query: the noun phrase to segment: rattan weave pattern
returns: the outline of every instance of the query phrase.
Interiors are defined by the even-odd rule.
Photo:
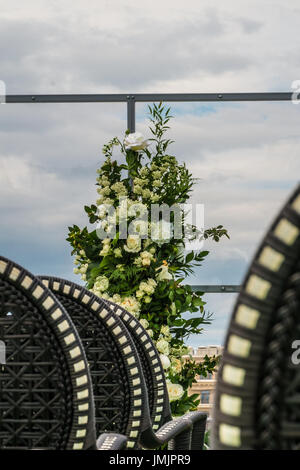
[[[119,351],[110,334],[105,328],[99,328],[100,323],[93,312],[85,308],[79,303],[74,304],[74,300],[63,296],[63,295],[56,293],[56,296],[71,315],[82,340],[90,367],[91,375],[93,383],[97,435],[103,432],[112,431],[126,433],[129,418],[130,400],[130,393],[127,381],[121,379],[127,375],[125,364],[120,359]],[[97,336],[92,332],[97,328]]]
[[[278,449],[291,450],[300,450],[300,373],[299,366],[291,361],[293,352],[292,347],[294,340],[300,340],[300,324],[299,320],[300,302],[300,272],[296,272],[290,279],[289,285],[282,298],[282,304],[276,313],[276,317],[268,338],[266,355],[262,372],[262,379],[258,389],[259,397],[257,419],[257,430],[259,438],[258,446],[263,449],[274,450]]]
[[[173,432],[177,424],[172,418],[165,375],[158,352],[150,337],[139,321],[122,307],[110,301],[104,301],[112,308],[125,324],[134,339],[135,343],[140,355],[144,372],[147,378],[147,390],[153,398],[153,408],[151,409],[152,429],[145,430],[141,437],[141,442],[148,445],[160,435],[161,428],[165,430],[167,426],[173,427]],[[172,450],[176,449],[180,450],[184,449],[201,450],[203,447],[207,415],[198,411],[187,413],[181,417],[181,421],[190,421],[193,429],[171,440],[168,448]]]
[[[6,364],[1,364],[0,385],[0,448],[19,449],[41,449],[45,448],[60,449],[82,449],[95,446],[93,405],[91,384],[84,352],[77,333],[67,313],[52,294],[38,279],[18,265],[0,256],[0,336],[6,347]]]
[[[153,430],[157,430],[172,419],[165,379],[165,373],[160,360],[159,354],[151,338],[147,332],[133,315],[117,304],[113,302],[105,300],[105,301],[124,323],[130,332],[133,338],[140,357],[146,382]]]
[[[294,407],[299,406],[299,375],[289,362],[291,355],[291,345],[299,324],[298,304],[299,300],[289,282],[290,276],[295,276],[300,255],[300,185],[294,192],[278,214],[259,247],[254,257],[245,279],[234,309],[227,334],[221,366],[219,370],[215,399],[213,426],[213,449],[241,449],[296,448],[299,444],[299,422],[289,423],[288,415]]]
[[[141,366],[136,349],[130,334],[119,318],[103,301],[81,286],[63,279],[41,275],[42,282],[49,287],[67,310],[76,326],[85,348],[90,368],[94,391],[96,426],[97,435],[103,432],[112,431],[124,434],[128,437],[127,448],[139,448],[139,437],[142,429],[149,426],[150,419],[148,413],[144,412],[149,405]]]
[[[191,444],[193,423],[198,428],[199,442],[194,442],[196,450],[202,448],[203,435],[201,439],[201,428],[204,432],[206,417],[202,412],[190,413],[184,417],[169,421],[157,431],[158,424],[162,419],[164,402],[168,403],[168,399],[163,371],[158,354],[150,338],[138,321],[125,311],[123,312],[126,325],[120,320],[120,311],[116,314],[107,303],[84,288],[69,281],[47,276],[41,276],[43,283],[49,287],[67,308],[79,330],[84,327],[81,325],[89,322],[89,310],[92,314],[94,319],[87,337],[83,336],[83,340],[87,347],[87,355],[91,364],[97,364],[97,348],[89,348],[89,340],[100,335],[103,328],[109,333],[116,343],[118,351],[112,359],[112,364],[117,365],[120,361],[125,361],[127,374],[118,378],[123,382],[127,380],[129,384],[130,396],[133,402],[125,403],[126,408],[121,409],[126,414],[129,409],[130,414],[125,434],[128,436],[127,448],[158,448],[170,441],[176,448],[188,450]],[[157,405],[156,414],[153,426],[151,422],[147,390],[143,372],[135,345],[130,333],[135,329],[135,340],[139,337],[144,349],[146,359],[156,375],[157,389],[152,390],[155,396],[154,401]],[[106,348],[105,344],[100,344],[100,348]],[[78,314],[80,321],[75,320]],[[93,371],[91,366],[91,373],[93,378]],[[149,383],[152,388],[153,382]],[[127,327],[131,328],[130,332]]]
[[[0,287],[1,316],[0,321],[0,336],[6,345],[6,357],[7,365],[1,367],[0,382],[1,404],[0,448],[43,448],[64,449],[67,445],[72,419],[72,385],[64,355],[60,353],[57,341],[46,322],[41,319],[37,308],[29,302],[27,298],[12,285],[2,280]],[[4,302],[9,297],[9,303]]]

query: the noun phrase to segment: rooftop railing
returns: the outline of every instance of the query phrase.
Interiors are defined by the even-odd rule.
[[[136,103],[142,102],[146,103],[155,102],[255,102],[278,101],[291,101],[293,97],[293,92],[263,92],[253,93],[168,93],[108,94],[43,94],[21,95],[7,95],[5,101],[7,104],[42,103],[117,103],[121,102],[126,103],[127,109],[127,129],[131,132],[135,132],[136,124]],[[240,290],[240,285],[193,285],[193,290],[199,290],[206,293],[238,293]]]

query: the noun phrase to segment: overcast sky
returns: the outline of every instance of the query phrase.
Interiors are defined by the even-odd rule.
[[[66,93],[205,92],[291,91],[292,82],[300,78],[299,62],[300,44],[299,26],[300,6],[297,0],[248,1],[186,0],[142,1],[68,0],[12,0],[8,2],[0,0],[0,77],[6,84],[8,94]],[[240,283],[253,253],[264,231],[299,179],[300,107],[289,102],[273,103],[256,103],[174,104],[171,137],[176,141],[172,150],[180,161],[186,161],[194,176],[200,178],[194,193],[194,201],[204,203],[206,226],[222,224],[229,230],[231,239],[206,246],[212,251],[208,259],[190,280],[194,284]],[[115,134],[122,138],[126,125],[126,107],[122,104],[38,104],[16,105],[0,105],[0,174],[1,252],[36,273],[50,274],[78,280],[73,274],[73,266],[66,238],[68,225],[75,223],[82,226],[86,223],[83,206],[95,200],[95,171],[102,161],[101,146]],[[214,313],[214,320],[202,336],[190,339],[190,345],[221,344],[235,298],[229,294],[206,295],[209,310]],[[146,105],[137,105],[137,129],[147,135]]]

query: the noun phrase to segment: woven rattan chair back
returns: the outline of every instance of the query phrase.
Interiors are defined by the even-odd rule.
[[[129,382],[129,391],[133,391],[133,399],[128,395],[127,401],[118,403],[115,411],[125,413],[127,425],[126,429],[116,429],[128,436],[128,447],[159,448],[167,443],[170,450],[202,449],[206,419],[206,415],[199,412],[188,413],[183,417],[173,420],[171,416],[168,395],[164,373],[157,350],[148,334],[137,320],[124,309],[112,303],[95,296],[85,289],[71,282],[47,276],[42,278],[43,282],[50,288],[66,307],[70,313],[75,324],[81,333],[91,367],[96,405],[96,419],[101,427],[101,417],[103,413],[103,399],[101,399],[101,391],[105,385],[99,378],[99,368],[103,367],[99,358],[98,353],[104,348],[106,352],[106,363],[105,376],[109,377],[116,371],[116,384],[124,385]],[[152,398],[152,414],[150,413],[148,397],[149,393]],[[88,320],[92,320],[88,332],[85,330]],[[112,424],[115,431],[118,424],[116,418]],[[123,371],[119,372],[119,366],[124,363]],[[104,399],[115,398],[105,394]],[[114,349],[106,345],[114,343]],[[115,385],[116,397],[118,397],[118,389]],[[98,428],[98,432],[104,432],[103,428]],[[147,381],[143,377],[146,373]],[[97,407],[97,402],[102,405]],[[133,413],[128,415],[129,410]],[[95,376],[93,369],[97,372]],[[111,393],[111,388],[107,390]]]
[[[132,336],[140,356],[147,385],[147,391],[150,398],[150,408],[152,423],[152,431],[156,432],[164,426],[172,426],[172,418],[168,393],[165,375],[158,352],[150,336],[140,323],[128,312],[124,308],[113,302],[105,300],[107,304],[118,316],[125,324]],[[193,430],[191,434],[191,440],[189,444],[185,440],[180,438],[176,443],[174,441],[169,443],[169,450],[182,449],[201,450],[203,447],[206,424],[206,414],[199,412],[191,412],[185,414],[181,419],[191,420],[193,424]],[[141,438],[146,443],[150,437],[146,431]]]
[[[135,318],[135,317],[122,307],[113,302],[105,300],[108,305],[118,316],[126,326],[133,338],[141,361],[146,382],[148,394],[149,404],[153,430],[155,431],[172,419],[168,394],[166,384],[165,375],[158,352],[150,336],[140,323]]]
[[[55,295],[64,306],[71,317],[78,331],[85,349],[90,368],[93,385],[95,405],[96,427],[97,434],[111,431],[124,434],[128,437],[127,448],[139,448],[139,434],[150,425],[148,397],[141,364],[134,343],[128,330],[116,314],[108,307],[106,303],[81,286],[62,279],[46,276],[41,276],[42,281]]]
[[[87,361],[79,337],[69,316],[50,291],[33,275],[18,265],[0,256],[0,338],[2,348],[0,382],[0,449],[83,449],[95,447],[95,435],[92,390]]]
[[[293,347],[299,347],[300,331],[299,309],[300,287],[300,186],[289,199],[272,224],[255,255],[242,287],[233,312],[227,335],[223,357],[218,376],[213,424],[213,449],[300,449],[300,381],[299,362],[296,356],[293,364]]]

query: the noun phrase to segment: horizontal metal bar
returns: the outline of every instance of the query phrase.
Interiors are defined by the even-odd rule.
[[[240,292],[241,286],[239,285],[193,285],[191,286],[193,291],[199,291],[207,293],[236,293]]]
[[[35,95],[6,95],[6,103],[75,103],[104,102],[126,102],[131,98],[127,95],[119,94],[77,94],[39,95],[33,94]]]
[[[27,95],[6,95],[6,103],[68,103],[115,102],[126,102],[130,101],[141,102],[158,102],[162,101],[169,102],[214,102],[247,101],[288,101],[292,99],[292,92],[265,92],[260,93],[190,93],[186,94],[176,93],[159,94],[161,93],[149,94],[57,94],[37,95],[39,94]]]

